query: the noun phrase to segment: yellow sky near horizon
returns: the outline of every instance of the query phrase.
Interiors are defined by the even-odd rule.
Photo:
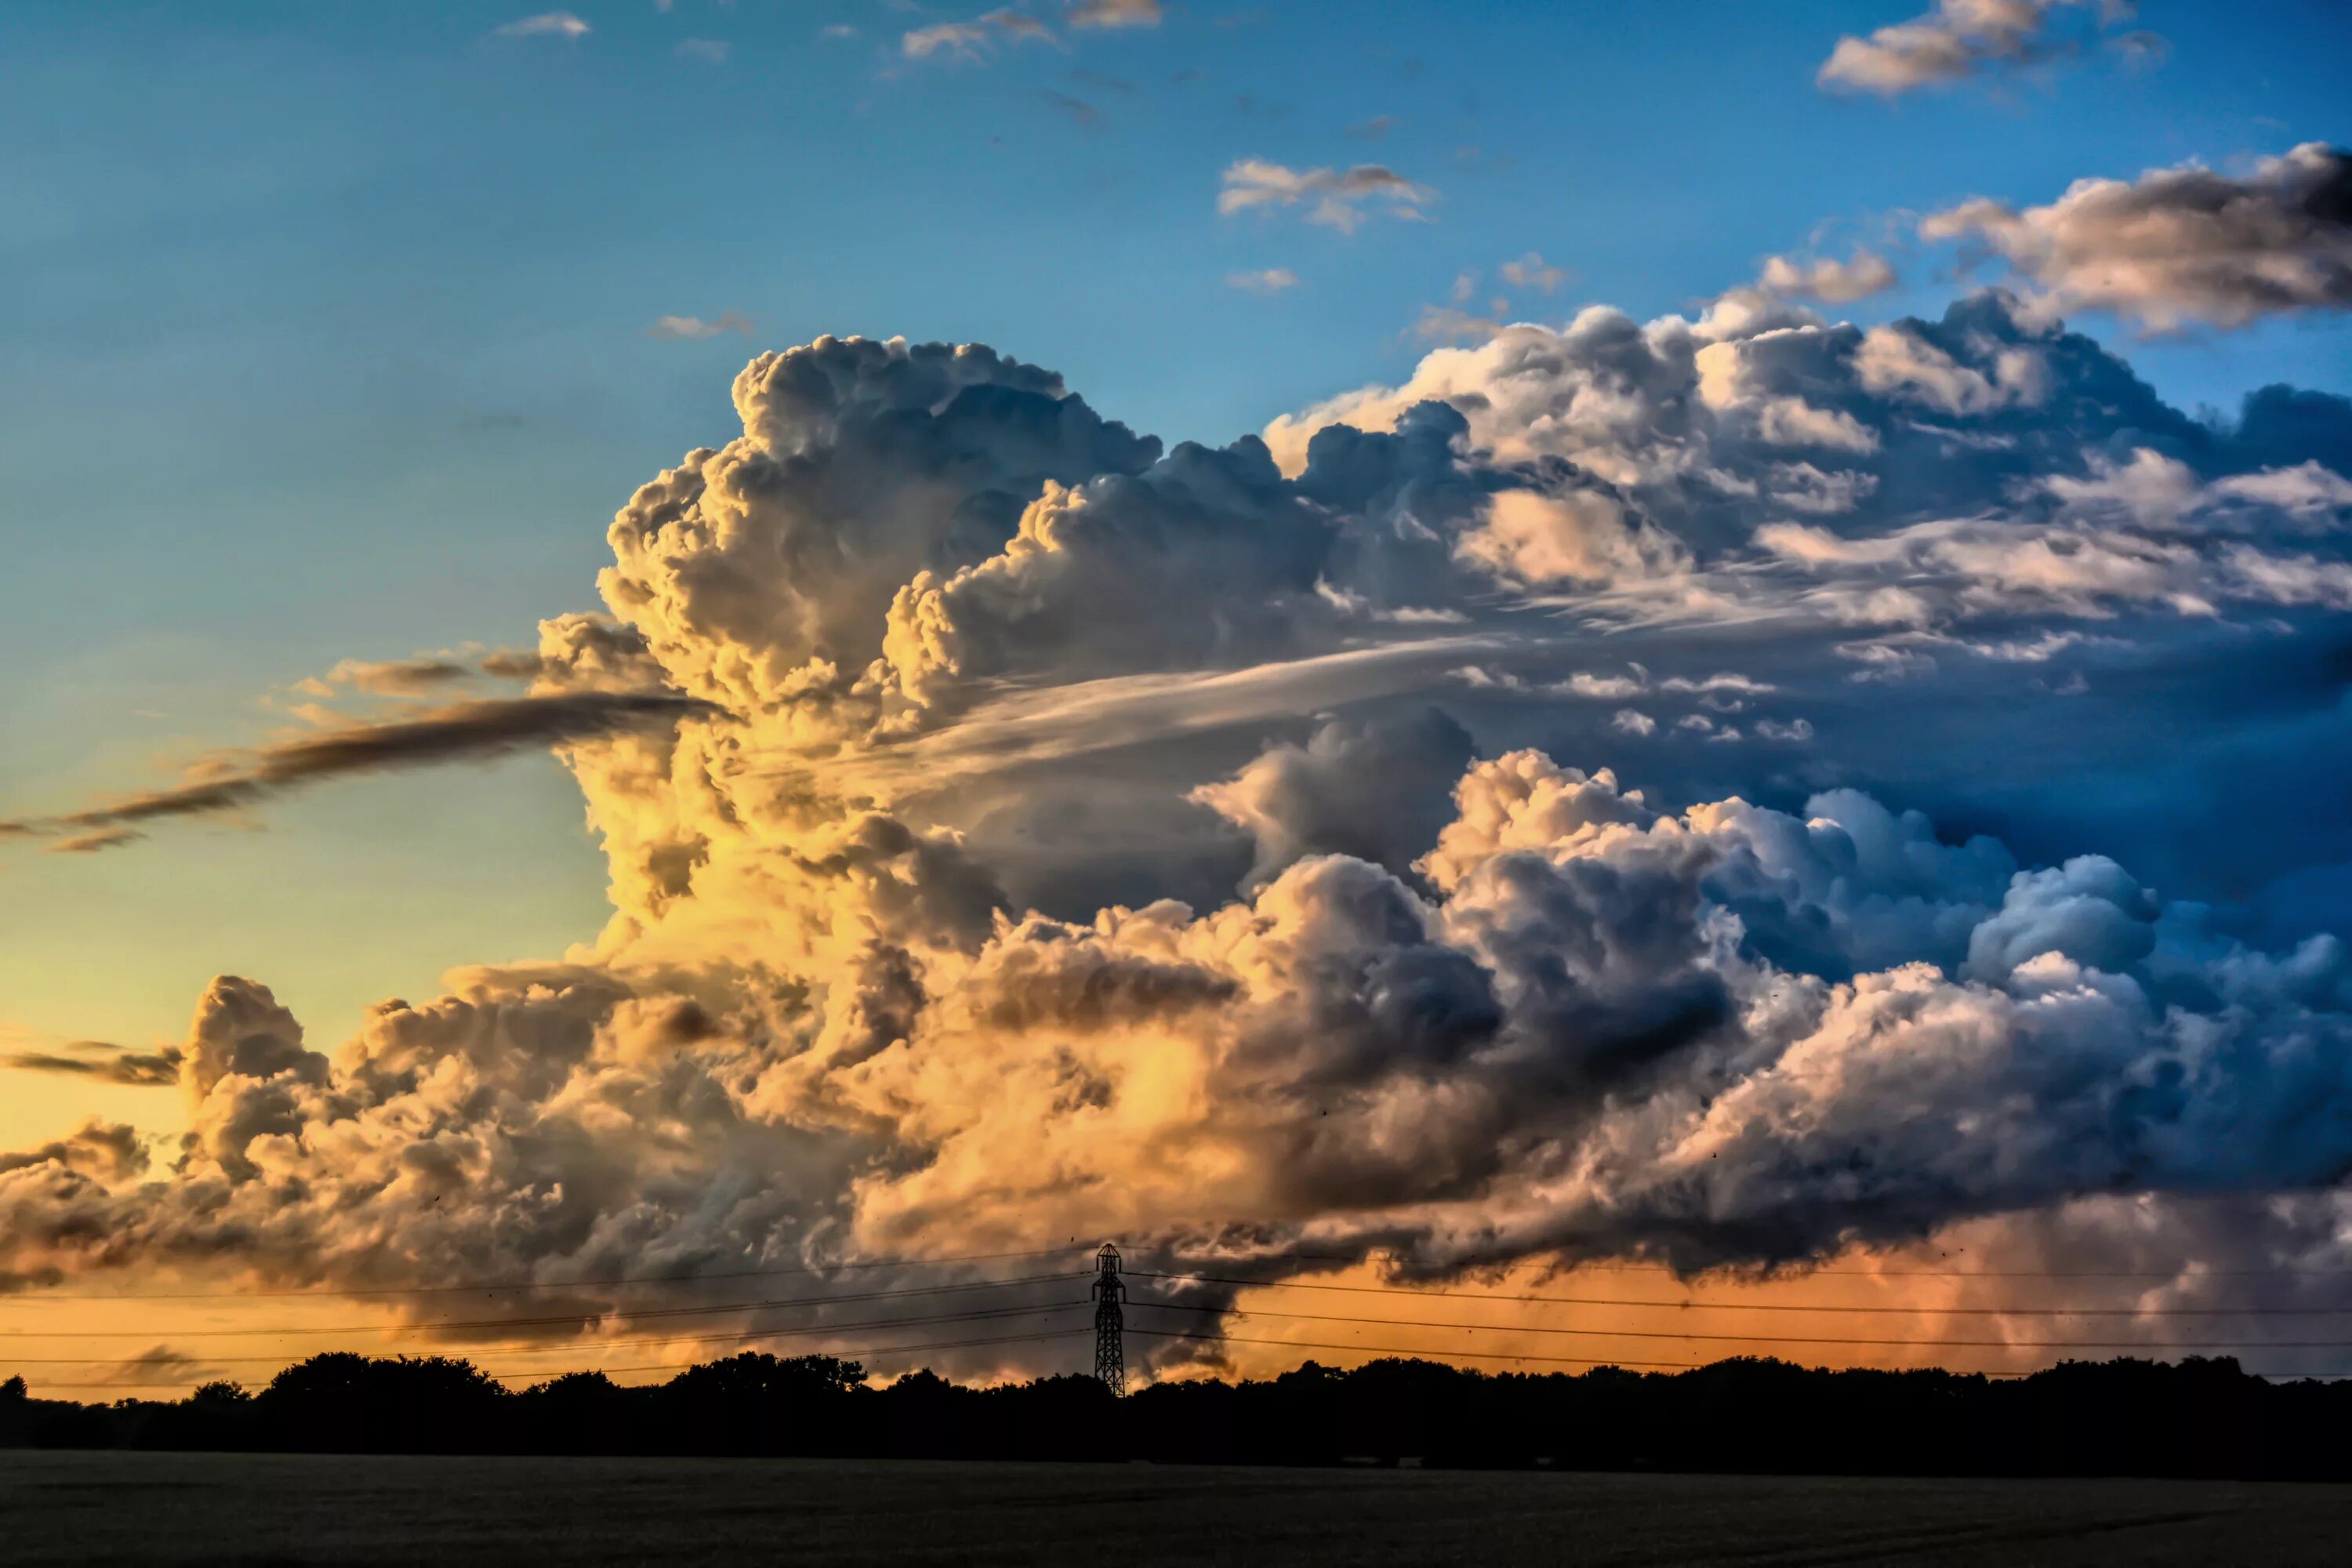
[[[1969,1273],[1933,1247],[1897,1254],[1848,1255],[1807,1276],[1681,1282],[1655,1267],[1601,1264],[1548,1277],[1537,1267],[1421,1289],[1388,1286],[1372,1263],[1237,1291],[1230,1319],[1158,1307],[1159,1281],[1131,1275],[1127,1319],[1130,1385],[1159,1376],[1271,1377],[1307,1361],[1345,1368],[1391,1354],[1422,1357],[1495,1372],[1576,1373],[1601,1364],[1663,1372],[1750,1354],[1826,1367],[1941,1368],[2009,1375],[2070,1360],[2177,1352],[2183,1339],[2311,1339],[2328,1318],[2134,1318],[2153,1300],[2156,1279],[2014,1278]],[[238,1292],[219,1279],[185,1288],[217,1292],[192,1301],[104,1298],[89,1289],[0,1296],[0,1374],[23,1373],[36,1395],[85,1400],[173,1397],[215,1378],[257,1387],[286,1364],[322,1351],[464,1356],[516,1387],[570,1371],[604,1370],[621,1383],[658,1382],[690,1365],[745,1351],[837,1353],[1054,1332],[1054,1338],[865,1357],[883,1382],[924,1364],[972,1383],[1091,1369],[1092,1332],[1085,1268],[1074,1268],[1065,1291],[1032,1287],[1027,1300],[1065,1299],[1049,1317],[1027,1312],[961,1323],[919,1321],[1024,1301],[1018,1293],[973,1292],[850,1305],[856,1321],[830,1333],[748,1335],[745,1315],[724,1309],[631,1323],[608,1320],[589,1334],[433,1326],[502,1317],[546,1317],[564,1309],[517,1303],[511,1291],[399,1297]],[[701,1302],[824,1296],[858,1289],[854,1275],[780,1287],[747,1279],[580,1293],[572,1301],[671,1310]],[[2352,1352],[2278,1351],[2231,1350],[2251,1371],[2328,1375],[2352,1370]],[[1147,1364],[1176,1342],[1157,1331],[1224,1334],[1221,1363]],[[2103,1314],[2029,1316],[2070,1309],[2104,1309]]]

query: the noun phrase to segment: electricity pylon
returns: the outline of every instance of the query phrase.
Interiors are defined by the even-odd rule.
[[[1092,1288],[1096,1304],[1096,1375],[1117,1398],[1125,1394],[1122,1306],[1126,1290],[1120,1274],[1120,1256],[1115,1245],[1106,1242],[1097,1253],[1097,1277]]]

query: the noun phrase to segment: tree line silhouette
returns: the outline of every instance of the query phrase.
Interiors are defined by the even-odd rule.
[[[2232,1358],[2065,1363],[2014,1381],[1939,1370],[1830,1371],[1743,1357],[1682,1373],[1490,1373],[1419,1360],[1386,1359],[1345,1371],[1311,1363],[1269,1380],[1160,1382],[1117,1401],[1094,1379],[1066,1375],[1001,1386],[962,1386],[924,1370],[876,1387],[854,1360],[746,1353],[694,1366],[660,1384],[625,1386],[590,1371],[512,1391],[460,1358],[378,1358],[332,1352],[288,1367],[257,1393],[215,1382],[180,1400],[86,1405],[31,1398],[21,1377],[0,1384],[0,1447],[407,1453],[779,1455],[1327,1465],[1352,1462],[1780,1473],[2199,1477],[2352,1480],[2352,1384],[2273,1382],[2246,1373]]]

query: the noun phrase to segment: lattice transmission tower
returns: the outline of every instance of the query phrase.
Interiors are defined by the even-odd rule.
[[[1096,1375],[1117,1398],[1124,1395],[1123,1303],[1126,1290],[1120,1274],[1120,1255],[1115,1245],[1106,1242],[1097,1254],[1097,1276],[1092,1288],[1096,1304]]]

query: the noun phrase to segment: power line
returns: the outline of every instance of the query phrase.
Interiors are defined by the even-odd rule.
[[[1040,1306],[1025,1305],[921,1316],[813,1325],[800,1328],[772,1328],[719,1333],[666,1336],[613,1335],[587,1342],[562,1341],[523,1345],[476,1345],[462,1348],[484,1353],[551,1354],[613,1345],[646,1346],[688,1343],[737,1343],[758,1340],[820,1336],[827,1333],[918,1324],[982,1321],[1064,1311],[1087,1304],[1082,1301],[1066,1301]],[[199,1366],[288,1363],[288,1355],[282,1352],[260,1355],[190,1357],[189,1363]],[[0,1357],[5,1365],[107,1365],[104,1357]]]
[[[2074,1317],[2081,1316],[2169,1317],[2352,1315],[2352,1305],[2315,1307],[2154,1308],[2112,1307],[1958,1307],[1767,1303],[1583,1297],[1577,1296],[1496,1294],[1439,1289],[1317,1283],[1308,1281],[1252,1279],[1235,1277],[1129,1270],[1131,1277],[1272,1289],[1310,1290],[1505,1302],[1613,1307],[1801,1313],[1827,1312],[1897,1315]]]
[[[656,1275],[617,1276],[573,1280],[529,1279],[431,1286],[394,1287],[319,1287],[296,1289],[55,1294],[26,1292],[15,1304],[34,1305],[55,1301],[168,1300],[279,1299],[423,1295],[519,1290],[545,1291],[629,1285],[677,1286],[754,1278],[816,1275],[858,1269],[926,1268],[975,1262],[1057,1256],[1082,1250],[1078,1245],[1057,1247],[921,1258],[875,1259],[812,1266],[728,1271],[686,1276]]]
[[[1435,1353],[1451,1358],[1517,1361],[1594,1367],[1698,1369],[1718,1365],[1721,1362],[1608,1360],[1512,1353],[1447,1351],[1441,1352],[1391,1346],[1370,1346],[1334,1342],[1312,1342],[1216,1333],[1202,1333],[1135,1328],[1129,1333],[1181,1341],[1234,1342],[1298,1349],[1318,1349],[1426,1360]],[[2294,1381],[2339,1381],[2352,1376],[2346,1373],[2284,1373],[2273,1372],[2249,1372],[2247,1376]],[[2034,1374],[2027,1372],[1955,1373],[2002,1380],[2021,1379]],[[1891,1372],[1948,1371],[1943,1367],[1910,1368],[1868,1368],[1845,1370]]]
[[[2227,1269],[2190,1268],[2088,1270],[1870,1268],[1808,1268],[1798,1277],[1986,1279],[2175,1279],[2189,1274],[2200,1279],[2314,1277],[2338,1278],[2352,1276],[2352,1267],[2286,1266],[2260,1268]],[[1567,1266],[1568,1272],[1652,1272],[1681,1274],[1673,1265],[1634,1261],[1580,1261]],[[1264,1260],[1273,1266],[1312,1261],[1357,1266],[1379,1256],[1396,1257],[1377,1249],[1362,1254],[1288,1254]]]
[[[242,1300],[415,1296],[554,1290],[625,1286],[685,1287],[747,1279],[822,1275],[856,1270],[941,1267],[966,1263],[1058,1256],[1085,1249],[1082,1243],[1064,1247],[924,1258],[864,1259],[818,1265],[722,1271],[688,1275],[620,1275],[572,1279],[510,1279],[442,1285],[392,1287],[326,1286],[287,1289],[58,1293],[33,1289],[0,1305],[30,1305],[63,1301]],[[2175,1279],[2192,1271],[2181,1268],[2140,1270],[1892,1269],[1821,1268],[1805,1269],[1801,1278],[2101,1279]],[[2193,1270],[2199,1279],[2352,1278],[2352,1268],[2281,1266],[2264,1268]],[[1577,1263],[1572,1272],[1681,1272],[1669,1265],[1626,1261]],[[1277,1262],[1363,1263],[1378,1254],[1288,1254]]]
[[[2256,1339],[2181,1342],[2155,1346],[2144,1341],[2125,1341],[1872,1338],[1787,1334],[1758,1334],[1503,1324],[1481,1324],[1246,1310],[1160,1302],[1135,1302],[1138,1307],[1217,1313],[1232,1316],[1501,1333],[1527,1333],[1612,1339],[1620,1338],[1742,1343],[1857,1345],[1918,1348],[2073,1349],[2176,1351],[2257,1347],[2266,1349],[2352,1349],[2352,1341],[2278,1341]]]
[[[1296,1341],[1224,1334],[1138,1329],[1127,1331],[1136,1334],[1182,1341],[1252,1343],[1306,1349],[1342,1350],[1362,1353],[1424,1357],[1431,1352],[1393,1347],[1353,1345],[1337,1342]],[[1496,1352],[1450,1352],[1443,1353],[1471,1359],[1521,1361],[1593,1366],[1625,1366],[1696,1368],[1711,1363],[1685,1361],[1625,1361]]]
[[[176,1332],[179,1338],[364,1333],[407,1334],[453,1329],[507,1329],[576,1325],[609,1319],[663,1318],[787,1309],[795,1307],[973,1291],[1062,1281],[1080,1277],[1071,1272],[866,1292],[838,1293],[689,1307],[623,1309],[549,1317],[423,1321],[419,1322],[374,1325],[305,1325],[185,1330]],[[0,1330],[0,1338],[155,1338],[154,1330]]]

